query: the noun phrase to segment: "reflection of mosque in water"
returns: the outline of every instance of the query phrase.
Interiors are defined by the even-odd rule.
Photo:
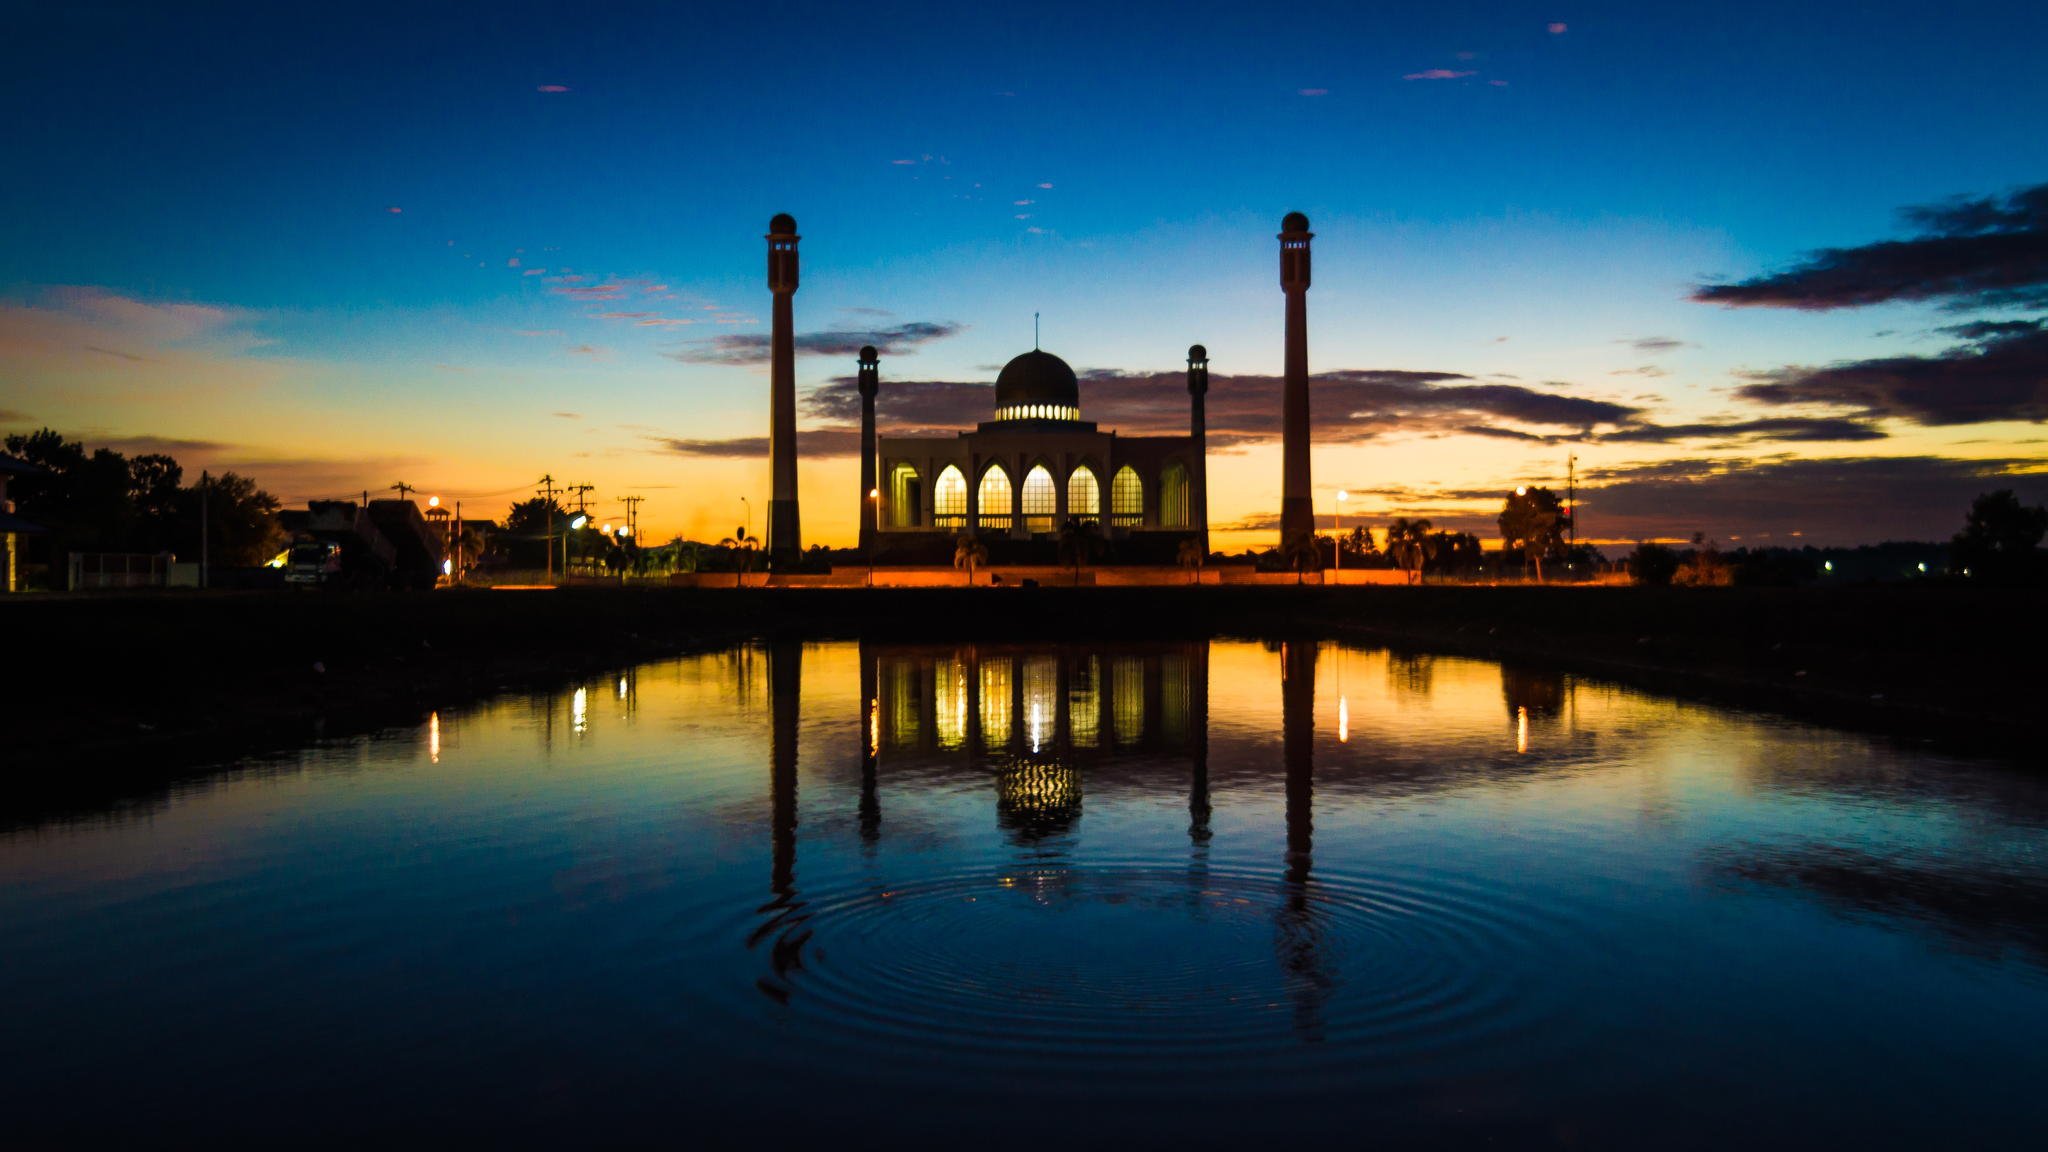
[[[1114,762],[1124,769],[1160,769],[1177,776],[1199,759],[1207,728],[1207,646],[1199,643],[1119,648],[1113,655],[1082,647],[862,645],[863,699],[869,702],[868,757],[887,761],[891,780],[933,773],[985,772],[993,779],[999,824],[1021,842],[1032,842],[1069,831],[1081,815],[1084,778],[1091,768]]]
[[[884,767],[891,788],[913,788],[921,781],[985,773],[994,786],[997,824],[1022,847],[1069,834],[1080,819],[1088,772],[1111,772],[1119,783],[1186,787],[1190,819],[1190,892],[1205,887],[1209,840],[1208,718],[1209,650],[1207,642],[1119,645],[1113,652],[1081,646],[983,644],[940,646],[862,644],[859,652],[863,727],[859,826],[862,839],[872,845],[882,834]],[[1321,1006],[1336,983],[1324,960],[1323,927],[1311,877],[1316,643],[1281,644],[1282,760],[1285,768],[1286,832],[1274,924],[1276,956],[1292,987],[1296,1029],[1307,1038],[1320,1035]],[[797,762],[802,645],[776,642],[767,650],[771,723],[771,898],[748,944],[767,943],[772,976],[759,981],[760,990],[779,1001],[788,999],[815,928],[797,886]]]

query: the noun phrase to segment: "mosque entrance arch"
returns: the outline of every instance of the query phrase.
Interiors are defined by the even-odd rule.
[[[1111,521],[1113,526],[1128,528],[1140,527],[1143,522],[1143,482],[1131,466],[1125,465],[1116,472],[1112,480],[1111,503]]]
[[[1087,465],[1075,468],[1068,481],[1068,510],[1070,518],[1083,523],[1099,522],[1101,513],[1100,488],[1096,475]]]
[[[1057,509],[1057,492],[1051,474],[1042,463],[1031,468],[1025,478],[1021,494],[1021,509],[1026,530],[1033,534],[1045,534],[1054,531]]]
[[[948,530],[961,530],[967,528],[967,484],[959,467],[949,464],[940,472],[934,487],[934,527]]]
[[[1178,461],[1172,461],[1165,466],[1160,477],[1159,510],[1161,528],[1184,529],[1190,525],[1190,489],[1187,468]]]
[[[1009,476],[1000,464],[991,464],[982,476],[977,493],[977,529],[1008,533],[1012,523],[1013,489]]]
[[[911,465],[899,463],[891,471],[886,492],[888,501],[886,523],[892,529],[907,529],[921,527],[923,515],[923,482],[916,468]],[[964,482],[961,487],[964,501]]]

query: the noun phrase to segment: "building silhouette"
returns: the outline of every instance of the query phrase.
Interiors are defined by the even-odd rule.
[[[1202,408],[1207,388],[1207,353],[1199,344],[1189,352],[1190,434],[1183,436],[1125,436],[1083,419],[1076,373],[1062,358],[1037,348],[1014,357],[996,377],[993,418],[954,435],[879,437],[874,441],[879,494],[870,501],[864,488],[863,530],[884,547],[907,551],[921,537],[964,533],[1013,540],[1052,538],[1067,521],[1098,525],[1106,539],[1148,541],[1164,547],[1192,537],[1206,543],[1206,466]],[[864,445],[871,436],[871,386],[878,384],[878,371],[866,348],[861,363]]]

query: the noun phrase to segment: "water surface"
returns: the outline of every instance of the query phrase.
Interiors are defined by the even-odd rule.
[[[1220,643],[1106,647],[803,645],[745,648],[625,670],[552,694],[510,697],[413,728],[241,765],[225,775],[78,819],[0,818],[0,1098],[13,1143],[481,1139],[547,1143],[605,1134],[732,1143],[1222,1146],[1300,1138],[1445,1146],[1988,1146],[2038,1137],[2048,1029],[2048,787],[2033,774],[1523,668],[1332,646]]]

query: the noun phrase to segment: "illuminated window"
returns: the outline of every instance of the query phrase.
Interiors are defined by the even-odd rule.
[[[1138,474],[1127,464],[1115,474],[1112,482],[1111,503],[1112,523],[1117,526],[1128,527],[1141,525],[1143,518],[1143,486]]]
[[[965,666],[957,660],[938,660],[934,666],[934,713],[937,742],[943,749],[959,749],[965,744],[968,715],[968,687]]]
[[[1100,519],[1100,496],[1098,482],[1093,472],[1084,466],[1076,469],[1070,477],[1068,487],[1068,508],[1070,517],[1083,522]]]
[[[1057,494],[1051,475],[1043,465],[1032,467],[1025,479],[1021,495],[1022,510],[1027,531],[1034,533],[1048,533],[1053,531],[1057,507]]]
[[[957,467],[949,465],[940,473],[934,489],[934,520],[936,528],[959,529],[966,527],[967,488],[963,475]]]
[[[983,660],[979,666],[980,690],[980,715],[982,742],[985,750],[999,750],[1007,747],[1011,737],[1012,697],[1012,677],[1011,662],[1003,657]]]
[[[1099,738],[1100,706],[1099,668],[1097,657],[1090,656],[1076,661],[1070,669],[1069,694],[1069,725],[1073,745],[1082,748],[1094,748]]]
[[[991,465],[981,479],[977,495],[978,507],[978,528],[1007,532],[1010,527],[1013,489],[1009,477],[1000,465]]]
[[[1117,659],[1112,666],[1111,688],[1113,733],[1117,745],[1137,744],[1143,737],[1146,718],[1145,683],[1145,666],[1140,658]]]
[[[1160,525],[1166,528],[1185,528],[1189,526],[1190,516],[1190,495],[1187,469],[1178,462],[1171,462],[1163,469],[1160,480]]]
[[[891,471],[883,522],[891,528],[912,528],[920,526],[922,517],[922,481],[915,468],[907,464],[898,464]],[[959,487],[960,499],[964,507],[964,482]]]

